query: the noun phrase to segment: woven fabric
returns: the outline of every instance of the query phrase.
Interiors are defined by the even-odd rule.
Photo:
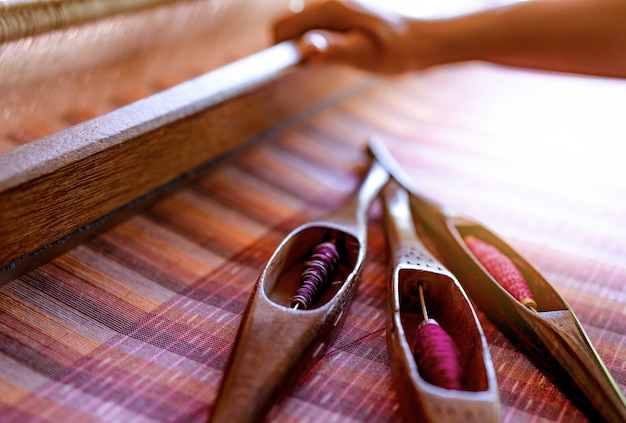
[[[611,106],[626,99],[626,85],[622,82],[528,74],[468,64],[390,81],[381,81],[293,124],[216,167],[191,186],[177,192],[120,225],[0,289],[0,415],[3,422],[81,421],[146,422],[168,421],[203,422],[209,416],[246,302],[259,273],[282,238],[298,225],[334,211],[355,188],[367,163],[364,147],[367,135],[382,135],[401,164],[424,189],[424,193],[489,225],[536,266],[571,305],[622,392],[626,391],[626,261],[626,173],[621,163],[624,119]],[[272,422],[395,422],[401,419],[390,373],[385,334],[385,316],[388,255],[378,203],[371,210],[368,256],[357,293],[343,326],[313,369],[302,378],[290,395],[273,410]],[[478,310],[494,361],[505,422],[586,421],[585,416]]]

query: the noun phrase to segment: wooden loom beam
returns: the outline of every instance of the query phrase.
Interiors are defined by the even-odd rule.
[[[7,282],[33,266],[20,266],[17,272],[13,270],[18,263],[28,260],[28,256],[56,242],[187,172],[227,152],[262,131],[308,108],[341,89],[351,86],[360,78],[347,70],[333,69],[321,71],[292,67],[300,61],[298,50],[290,43],[283,43],[187,82],[99,117],[13,149],[0,156],[0,223],[4,233],[0,243],[0,284]]]

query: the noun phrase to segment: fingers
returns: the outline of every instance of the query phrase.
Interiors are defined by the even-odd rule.
[[[406,68],[398,65],[393,53],[397,50],[398,38],[397,34],[404,30],[404,22],[395,15],[386,14],[366,7],[359,2],[349,1],[329,0],[306,7],[302,12],[289,15],[276,22],[274,26],[275,41],[298,40],[304,58],[311,63],[343,63],[364,70],[382,73],[396,73]]]
[[[319,3],[307,7],[301,12],[285,16],[275,22],[273,27],[275,42],[280,42],[301,37],[305,32],[317,28],[333,29],[325,27],[328,25],[328,14],[325,10],[329,7],[327,3]]]
[[[321,30],[314,30],[306,33],[298,42],[303,55],[307,60],[313,63],[340,63],[350,65],[361,69],[370,70],[374,70],[377,56],[377,48],[374,42],[364,33],[360,31],[352,31],[345,33]]]
[[[361,29],[366,30],[371,24],[373,19],[367,11],[359,7],[357,3],[350,3],[334,0],[330,0],[308,6],[301,12],[287,15],[275,22],[273,27],[275,42],[280,42],[292,39],[297,39],[307,32],[316,29],[341,32],[356,29]]]
[[[299,39],[297,43],[304,58],[308,60],[315,60],[320,58],[323,56],[328,54],[330,48],[329,44],[330,34],[326,31],[316,30],[318,31],[311,31],[305,34]]]

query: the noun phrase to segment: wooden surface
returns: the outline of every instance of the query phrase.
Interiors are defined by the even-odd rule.
[[[5,266],[58,240],[109,214],[193,169],[231,150],[249,138],[335,93],[356,81],[350,73],[298,71],[268,83],[299,63],[299,54],[292,44],[284,44],[264,51],[198,78],[115,111],[11,150],[0,156],[0,221],[7,232],[0,246],[0,263]]]
[[[367,162],[364,151],[367,137],[375,133],[386,139],[399,164],[413,177],[423,193],[485,223],[537,267],[572,307],[622,392],[626,391],[625,316],[626,176],[622,163],[625,126],[622,116],[626,87],[623,81],[523,72],[474,64],[439,69],[364,86],[280,128],[211,169],[205,176],[118,226],[0,288],[0,368],[0,411],[6,421],[67,420],[207,421],[247,300],[262,267],[278,244],[294,227],[338,209],[358,183]],[[393,389],[385,336],[386,285],[389,254],[377,209],[370,216],[368,255],[359,288],[342,328],[320,360],[276,409],[273,421],[400,421],[398,401]],[[504,422],[586,422],[588,418],[478,309],[494,362]]]
[[[255,63],[219,68],[269,46],[268,23],[288,6],[276,0],[259,7],[238,1],[225,5],[212,1],[157,2],[127,1],[106,3],[91,1],[12,2],[3,6],[2,27],[9,31],[12,22],[37,36],[6,39],[0,45],[0,104],[3,110],[0,119],[0,223],[14,234],[5,238],[0,256],[0,281],[6,282],[25,270],[42,263],[68,248],[68,239],[75,243],[86,239],[85,228],[102,228],[122,218],[119,211],[137,207],[138,200],[151,195],[157,187],[176,184],[189,176],[189,171],[224,153],[256,133],[334,93],[351,78],[344,73],[326,75],[332,84],[317,78],[317,73],[298,72],[284,79],[285,87],[279,83],[252,91],[261,78],[269,81],[298,60],[291,52],[261,55]],[[45,25],[50,14],[59,18],[52,29]],[[85,12],[93,18],[81,25]]]

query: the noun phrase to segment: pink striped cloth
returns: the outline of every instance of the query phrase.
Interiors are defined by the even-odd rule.
[[[376,81],[360,91],[307,115],[209,171],[206,176],[104,234],[0,288],[0,415],[3,422],[81,421],[150,422],[203,422],[209,416],[247,299],[263,265],[284,236],[297,225],[337,209],[356,186],[367,161],[363,150],[367,136],[376,134],[386,139],[395,156],[427,195],[466,213],[491,227],[535,265],[569,302],[623,393],[626,389],[626,168],[622,165],[626,82],[528,73],[466,64],[388,81]],[[385,311],[388,253],[380,219],[380,208],[375,204],[371,213],[368,257],[358,291],[344,325],[319,362],[278,407],[272,422],[393,422],[401,420],[390,374],[385,335]],[[479,312],[496,366],[504,422],[586,421],[584,414]]]

